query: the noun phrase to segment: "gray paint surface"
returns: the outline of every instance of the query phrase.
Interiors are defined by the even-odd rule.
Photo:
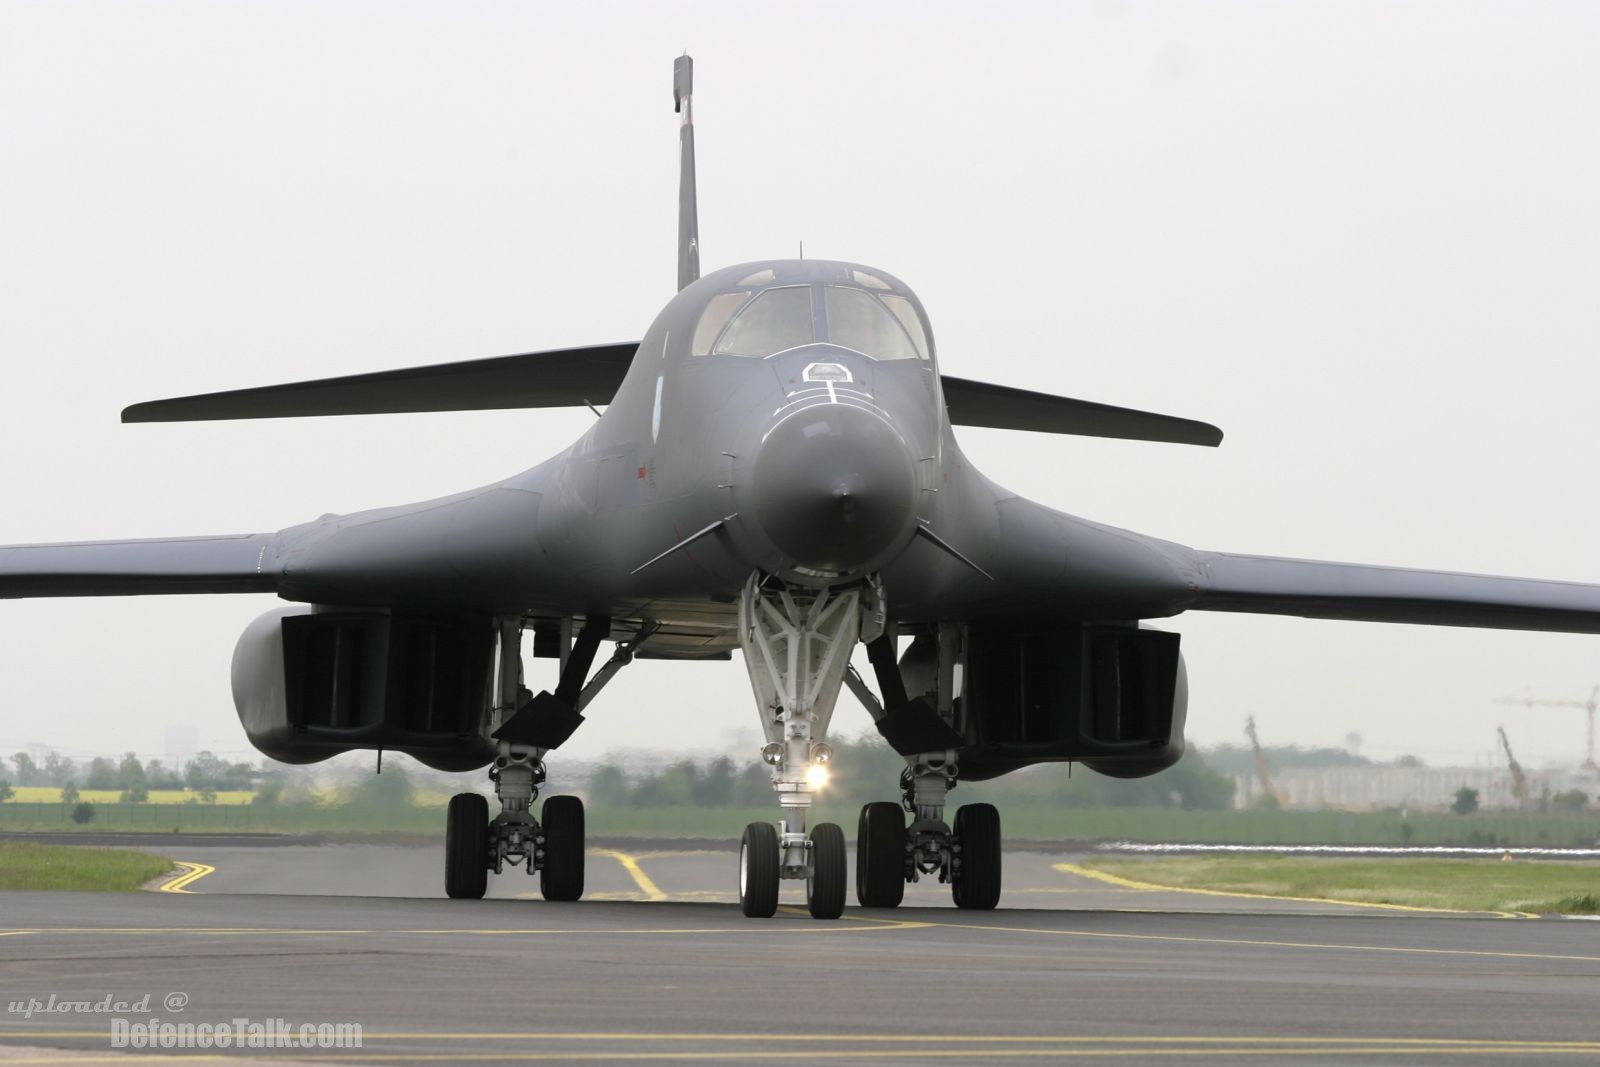
[[[0,548],[0,597],[272,590],[289,600],[373,606],[430,605],[554,615],[607,614],[626,626],[662,625],[662,645],[690,652],[733,647],[731,603],[752,568],[806,580],[805,548],[837,525],[821,501],[811,529],[800,518],[824,483],[854,478],[870,497],[879,481],[899,479],[911,494],[861,557],[840,561],[826,582],[882,571],[893,617],[903,623],[953,617],[975,620],[1118,621],[1167,617],[1191,609],[1591,633],[1600,631],[1600,586],[1209,553],[1074,517],[1009,493],[970,466],[953,435],[935,360],[885,360],[823,342],[761,358],[690,354],[695,325],[715,295],[789,285],[850,286],[859,271],[882,277],[915,303],[914,293],[878,267],[818,260],[735,264],[693,282],[667,305],[638,346],[602,417],[569,449],[538,466],[494,485],[414,504],[324,518],[269,534],[222,538]],[[434,367],[415,380],[453,383],[435,391],[448,406],[514,379],[538,403],[549,361],[551,397],[567,399],[620,368],[623,345],[493,361],[494,376]],[[258,403],[270,414],[378,410],[386,383],[416,396],[401,372],[326,385],[286,386],[235,396],[140,405],[132,417],[232,417]],[[912,534],[919,523],[973,562],[982,573]],[[690,535],[727,519],[715,532],[641,570],[644,564]],[[832,389],[804,379],[821,363],[849,378]],[[986,394],[990,424],[1003,423],[1010,398]],[[886,446],[900,450],[912,467],[882,469]],[[1023,425],[1045,404],[1023,399],[1016,409]],[[768,438],[785,424],[802,436]],[[771,282],[738,284],[766,271]]]

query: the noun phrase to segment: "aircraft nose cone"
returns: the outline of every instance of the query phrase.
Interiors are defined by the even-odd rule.
[[[754,468],[755,518],[772,542],[801,567],[836,573],[851,573],[878,561],[910,535],[915,520],[916,480],[914,461],[903,439],[886,420],[871,412],[845,404],[824,404],[791,415],[772,429],[762,444]]]

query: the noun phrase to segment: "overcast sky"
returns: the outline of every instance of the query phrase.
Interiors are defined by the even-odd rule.
[[[1595,491],[1600,294],[1600,6],[1586,3],[1161,3],[676,5],[72,3],[0,1],[0,543],[275,530],[319,515],[416,500],[498,480],[566,446],[594,417],[584,410],[119,426],[121,406],[158,397],[637,337],[673,292],[677,124],[669,103],[672,58],[694,54],[704,266],[805,253],[877,264],[905,278],[928,306],[948,373],[1210,420],[1228,433],[1220,450],[965,429],[959,439],[978,467],[1016,491],[1066,511],[1204,548],[1600,582],[1600,500]],[[1249,713],[1268,743],[1340,744],[1353,732],[1378,759],[1413,751],[1436,763],[1486,760],[1503,721],[1524,762],[1577,761],[1582,713],[1497,707],[1498,694],[1582,697],[1600,681],[1600,639],[1193,613],[1178,619],[1191,677],[1190,739],[1239,742]],[[0,601],[0,752],[39,742],[73,754],[161,750],[168,725],[193,725],[203,746],[249,755],[228,691],[235,637],[271,597]],[[609,688],[567,750],[589,759],[615,747],[721,748],[757,730],[742,664],[635,664]],[[835,728],[854,733],[871,721],[846,695]]]

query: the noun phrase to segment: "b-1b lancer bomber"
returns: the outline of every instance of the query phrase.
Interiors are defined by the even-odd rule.
[[[729,660],[737,648],[748,672],[781,817],[744,828],[738,890],[746,916],[772,916],[783,879],[803,880],[811,915],[837,919],[846,903],[846,839],[839,825],[806,823],[832,754],[824,738],[842,687],[861,701],[905,764],[897,799],[868,804],[860,813],[854,894],[864,907],[896,907],[908,882],[937,878],[963,909],[994,909],[1001,894],[1001,822],[994,807],[971,803],[946,814],[952,788],[1038,763],[1071,761],[1118,778],[1154,775],[1181,757],[1187,694],[1179,636],[1145,624],[1193,610],[1585,633],[1600,633],[1600,586],[1205,552],[1067,515],[1006,491],[970,466],[952,430],[963,425],[1215,447],[1222,432],[1205,423],[941,375],[927,310],[897,275],[871,265],[795,258],[743,263],[700,276],[690,58],[676,60],[673,97],[681,120],[678,289],[641,340],[184,397],[128,407],[126,423],[605,405],[586,434],[561,454],[496,484],[421,503],[322,518],[270,534],[0,547],[0,598],[260,592],[289,601],[248,626],[232,657],[232,691],[246,736],[269,758],[307,764],[353,749],[400,751],[445,771],[489,770],[499,811],[480,792],[455,795],[448,809],[445,889],[450,897],[483,897],[489,872],[522,865],[550,899],[576,900],[584,889],[584,808],[578,797],[551,796],[535,809],[549,761],[611,679],[634,659]],[[871,683],[850,667],[857,642],[866,645]],[[525,682],[541,658],[552,684],[536,693]]]

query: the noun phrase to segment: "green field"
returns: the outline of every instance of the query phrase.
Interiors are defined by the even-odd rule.
[[[199,793],[189,790],[150,790],[146,802],[154,804],[209,803],[220,805],[239,805],[251,803],[255,793],[243,790],[216,792],[210,801],[202,800]],[[52,786],[14,786],[11,802],[57,804],[61,803],[61,788]],[[77,800],[100,804],[112,804],[120,802],[122,790],[104,790],[80,789]]]
[[[1402,816],[1384,813],[1191,811],[1147,808],[1067,808],[1048,804],[1000,803],[1005,837],[1015,840],[1058,841],[1272,844],[1349,844],[1589,847],[1600,841],[1600,818],[1593,815],[1488,814],[1461,816],[1444,813]],[[775,806],[723,809],[674,806],[653,808],[589,809],[589,832],[629,836],[683,836],[736,837],[748,821],[771,821],[778,815]],[[813,810],[810,822],[837,821],[853,839],[858,817],[858,809],[821,803]]]
[[[22,803],[11,801],[0,805],[0,832],[241,832],[313,833],[346,831],[359,832],[443,833],[445,808],[409,805],[378,809],[359,805],[310,803],[282,805],[166,803],[94,803],[92,819],[84,824],[72,821],[73,805],[54,803]]]
[[[1245,854],[1241,855],[1138,859],[1093,857],[1080,865],[1125,879],[1169,887],[1459,910],[1533,913],[1600,914],[1600,864],[1494,859],[1357,859]]]
[[[39,844],[26,842],[0,842],[0,890],[131,891],[174,869],[174,863],[167,858],[128,850]]]

